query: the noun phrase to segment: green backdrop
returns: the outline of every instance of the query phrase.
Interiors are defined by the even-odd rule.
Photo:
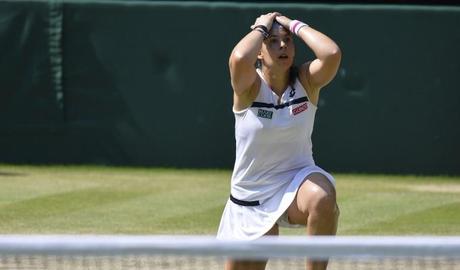
[[[330,171],[356,172],[460,174],[460,90],[458,79],[460,72],[460,31],[456,28],[460,23],[460,7],[370,5],[262,4],[187,2],[31,2],[2,1],[0,5],[0,105],[0,162],[29,163],[87,163],[125,165],[232,168],[234,158],[233,117],[231,110],[232,96],[228,72],[228,57],[233,47],[249,28],[259,14],[275,10],[304,21],[333,38],[341,47],[343,54],[342,65],[335,80],[322,93],[313,137],[315,158],[319,165]],[[311,51],[297,42],[297,63],[313,57]]]

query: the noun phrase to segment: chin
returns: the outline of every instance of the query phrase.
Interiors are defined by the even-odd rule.
[[[293,63],[291,62],[287,63],[280,63],[280,67],[285,70],[289,70],[293,65]]]

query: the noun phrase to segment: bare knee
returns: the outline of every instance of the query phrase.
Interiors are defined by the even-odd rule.
[[[308,206],[308,212],[310,216],[329,217],[333,217],[337,215],[338,217],[338,209],[335,194],[326,192],[322,190],[322,191],[315,192],[313,193]]]
[[[335,188],[329,181],[325,176],[318,174],[314,174],[310,176],[309,180],[311,183],[309,195],[308,205],[308,209],[309,215],[314,215],[321,216],[330,217],[334,216],[338,214],[338,209],[336,199],[336,193]]]
[[[334,220],[337,220],[339,214],[337,205],[335,188],[324,175],[315,173],[307,177],[305,182],[300,187],[295,200],[288,210],[289,219],[292,223],[309,225],[306,223],[322,223],[322,221],[336,223]]]

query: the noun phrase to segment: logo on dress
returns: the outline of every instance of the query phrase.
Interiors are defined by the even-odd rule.
[[[296,92],[295,93],[296,89],[291,86],[291,91],[290,89],[289,97],[292,97],[290,98],[294,97]]]
[[[259,117],[268,119],[272,119],[273,113],[274,112],[262,109],[258,109],[258,111],[257,116]]]
[[[308,109],[308,107],[307,103],[305,103],[297,107],[292,110],[293,115],[296,115]]]

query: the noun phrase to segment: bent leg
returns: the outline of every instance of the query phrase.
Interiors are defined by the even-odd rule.
[[[228,260],[225,266],[225,270],[264,270],[266,266],[267,262],[268,261],[250,261],[232,260]],[[265,236],[269,236],[278,235],[279,233],[279,229],[277,224],[275,224],[265,235]]]
[[[288,214],[289,222],[295,224],[301,224],[306,225],[306,231],[308,235],[335,235],[337,230],[339,211],[336,200],[336,192],[334,187],[328,179],[322,173],[314,173],[307,176],[300,187],[294,200],[288,209]],[[323,270],[327,268],[327,261],[322,261],[320,262],[307,262],[307,269],[314,270]]]

